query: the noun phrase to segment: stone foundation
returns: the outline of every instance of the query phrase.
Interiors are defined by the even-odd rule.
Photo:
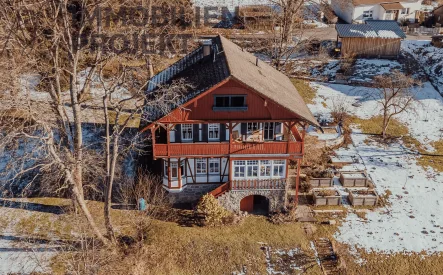
[[[221,185],[222,184],[188,184],[184,189],[182,192],[174,193],[169,193],[168,195],[171,203],[175,204],[190,203],[194,203],[198,202],[201,197],[206,194],[212,191]]]
[[[276,212],[281,210],[285,208],[286,200],[286,190],[234,190],[224,194],[218,198],[218,200],[222,206],[231,211],[236,212],[240,212],[240,201],[244,198],[248,196],[254,195],[258,195],[266,197],[269,201],[269,212]]]

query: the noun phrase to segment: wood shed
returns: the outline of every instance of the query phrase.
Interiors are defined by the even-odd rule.
[[[367,20],[365,24],[336,24],[337,36],[337,46],[340,50],[342,57],[358,57],[381,58],[397,58],[400,52],[401,42],[406,36],[399,26],[397,22],[388,20]]]

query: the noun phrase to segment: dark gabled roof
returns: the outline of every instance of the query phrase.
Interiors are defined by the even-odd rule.
[[[352,37],[367,38],[384,38],[391,39],[406,38],[406,36],[399,26],[396,21],[388,20],[367,20],[365,24],[337,24],[336,29],[339,37],[346,38]]]
[[[153,93],[159,86],[172,83],[175,80],[184,79],[194,87],[183,98],[179,105],[181,105],[191,100],[200,94],[215,86],[219,83],[230,78],[234,79],[240,82],[292,112],[296,114],[300,119],[305,121],[312,125],[319,127],[319,124],[310,111],[302,98],[288,77],[264,62],[260,61],[257,66],[256,57],[245,51],[235,44],[222,36],[218,36],[211,39],[211,43],[212,50],[210,56],[203,57],[203,46],[201,46],[171,66],[152,78],[148,86],[147,93]],[[160,113],[152,107],[145,113],[151,121],[155,121],[165,115]]]

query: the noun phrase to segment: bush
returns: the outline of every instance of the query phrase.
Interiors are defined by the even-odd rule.
[[[224,224],[230,220],[232,220],[232,216],[233,214],[221,206],[215,197],[211,194],[205,194],[200,200],[197,206],[197,214],[203,215],[204,221],[203,225],[208,226],[215,226]]]
[[[308,193],[312,188],[311,184],[307,181],[302,181],[300,184],[300,192],[304,193]]]

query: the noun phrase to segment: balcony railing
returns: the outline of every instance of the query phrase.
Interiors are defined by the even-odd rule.
[[[155,144],[154,149],[154,157],[169,157],[192,156],[216,155],[243,154],[302,154],[303,142],[274,142],[252,143],[234,143],[230,144],[225,142],[226,143],[170,143],[169,145],[165,144]]]
[[[235,180],[231,181],[231,184],[230,189],[233,190],[284,190],[286,187],[286,179],[266,179],[262,180],[256,179],[253,179],[249,180]]]

